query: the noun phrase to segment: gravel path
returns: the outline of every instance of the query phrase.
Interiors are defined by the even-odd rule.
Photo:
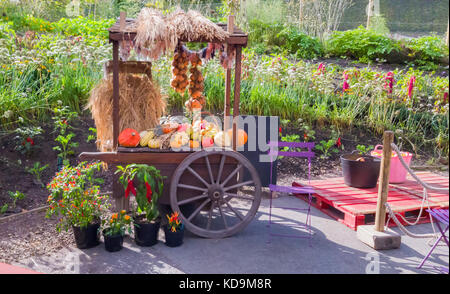
[[[17,216],[8,220],[0,222],[0,262],[7,263],[17,262],[18,260],[29,257],[55,253],[65,247],[76,246],[71,231],[58,233],[56,231],[56,220],[45,219],[45,211],[41,211]]]

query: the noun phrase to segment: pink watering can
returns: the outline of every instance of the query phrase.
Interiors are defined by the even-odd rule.
[[[390,172],[389,183],[402,183],[406,181],[407,171],[402,164],[396,152],[393,150],[391,161]],[[371,153],[372,156],[382,158],[383,150],[383,145],[376,145],[374,149]],[[401,152],[402,157],[406,164],[409,166],[412,158],[414,154],[407,152]]]

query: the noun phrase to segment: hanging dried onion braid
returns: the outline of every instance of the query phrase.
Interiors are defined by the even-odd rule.
[[[199,99],[202,95],[204,88],[204,82],[203,84],[204,79],[200,70],[200,69],[197,67],[202,65],[202,62],[198,54],[192,54],[190,58],[191,66],[190,68],[189,87],[188,91],[190,96],[194,99]]]
[[[189,61],[188,57],[189,53],[184,46],[178,46],[172,64],[173,68],[172,69],[173,76],[171,81],[171,85],[174,90],[182,95],[184,93],[189,83],[188,81],[187,72]]]

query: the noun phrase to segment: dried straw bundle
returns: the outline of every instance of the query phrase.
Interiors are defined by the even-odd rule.
[[[190,40],[196,40],[203,39],[208,41],[212,41],[217,40],[222,41],[229,36],[229,33],[225,31],[217,25],[205,17],[199,12],[194,10],[189,10],[186,14],[190,21],[192,27],[192,31],[190,33]]]
[[[120,89],[119,94],[119,111],[120,119],[119,132],[126,128],[133,128],[140,132],[154,127],[159,124],[159,119],[164,113],[166,104],[161,96],[159,86],[151,81],[146,75],[124,74],[120,73],[119,78]],[[109,75],[107,79],[102,81],[94,88],[92,92],[86,108],[90,109],[97,128],[97,147],[101,152],[112,151],[113,127],[112,115],[113,107],[113,88],[112,75]]]
[[[158,10],[146,7],[141,10],[136,21],[136,36],[135,43],[138,53],[142,54],[153,60],[158,59],[163,53],[174,50],[178,41],[175,28],[166,24],[163,14]]]
[[[167,21],[168,25],[174,28],[175,28],[178,39],[188,40],[192,40],[193,28],[191,22],[191,21],[186,14],[185,11],[178,7],[178,8],[167,17]]]

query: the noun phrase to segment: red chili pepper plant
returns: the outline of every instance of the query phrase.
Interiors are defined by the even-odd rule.
[[[121,166],[117,166],[116,174],[120,174],[119,181],[124,186],[126,199],[131,194],[135,195],[137,206],[135,210],[135,215],[139,216],[143,215],[149,223],[159,217],[157,202],[163,191],[163,176],[161,176],[160,171],[153,166],[151,166],[144,164],[130,164],[125,167]]]
[[[57,226],[58,232],[62,229],[67,231],[71,227],[87,228],[91,224],[99,224],[101,215],[107,207],[106,201],[108,196],[100,196],[100,188],[97,184],[102,180],[94,178],[94,173],[100,169],[101,163],[88,164],[83,162],[75,167],[66,166],[54,176],[50,183],[48,183],[47,188],[51,193],[47,201],[49,205],[46,215],[47,219],[55,215],[60,221]]]
[[[171,232],[177,232],[178,230],[183,229],[183,225],[180,220],[178,212],[174,212],[169,216],[170,215],[166,215],[168,219],[168,227],[169,227]]]

